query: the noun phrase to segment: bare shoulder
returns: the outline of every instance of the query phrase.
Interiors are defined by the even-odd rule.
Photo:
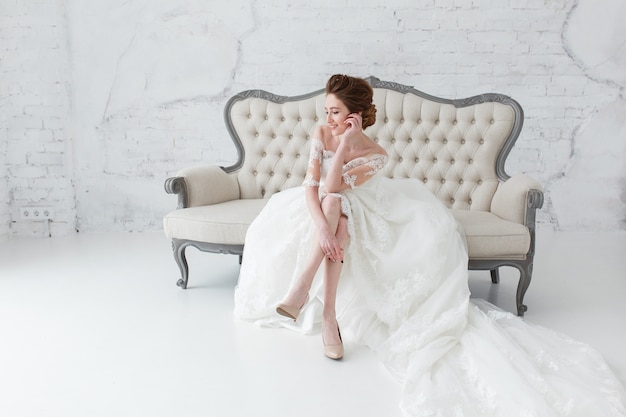
[[[313,138],[320,140],[322,143],[326,144],[328,140],[328,139],[331,135],[329,127],[324,125],[319,125],[314,128],[313,134]]]

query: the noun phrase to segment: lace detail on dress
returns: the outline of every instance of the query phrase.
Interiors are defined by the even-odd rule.
[[[388,156],[381,154],[374,154],[371,158],[363,157],[357,158],[345,164],[343,170],[348,171],[354,168],[364,165],[370,166],[372,168],[371,171],[367,172],[366,175],[373,175],[383,168],[386,164],[388,160]]]
[[[320,168],[322,164],[324,153],[324,146],[322,142],[316,138],[312,138],[311,146],[308,164],[308,170],[303,182],[303,186],[320,186]]]
[[[351,175],[347,172],[344,172],[342,176],[344,182],[348,185],[353,189],[355,186],[356,181],[357,177],[356,175]]]
[[[363,173],[359,173],[359,175],[372,176],[382,169],[386,164],[389,158],[385,155],[380,154],[376,154],[370,157],[360,157],[350,161],[343,166],[343,173],[342,177],[344,182],[352,189],[355,187],[358,176],[349,174],[350,171],[361,166],[368,166],[372,169]]]
[[[306,186],[315,186],[319,187],[320,186],[320,182],[315,180],[312,173],[307,173],[303,182],[303,185]]]
[[[308,167],[311,168],[314,166],[314,162],[316,161],[321,164],[323,155],[324,147],[323,143],[319,139],[313,138],[311,144],[311,148],[309,158]]]

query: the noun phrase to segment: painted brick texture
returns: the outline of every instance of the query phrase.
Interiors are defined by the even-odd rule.
[[[0,20],[0,98],[2,141],[2,161],[0,191],[5,198],[0,209],[1,228],[0,233],[40,237],[49,234],[66,234],[74,230],[75,214],[73,209],[72,166],[68,153],[71,149],[71,142],[66,128],[69,122],[69,73],[66,25],[54,1],[16,1],[3,4]],[[25,222],[20,219],[19,208],[24,206],[51,206],[56,209],[55,221],[46,226],[43,222]]]
[[[2,132],[0,184],[0,235],[43,235],[41,224],[21,222],[16,214],[21,205],[56,206],[58,218],[51,225],[53,234],[110,230],[142,231],[160,228],[162,216],[176,205],[175,197],[164,193],[163,180],[183,167],[207,163],[231,164],[237,155],[224,126],[222,112],[228,98],[241,90],[259,88],[283,95],[301,94],[321,88],[330,74],[339,72],[400,82],[440,97],[461,98],[487,92],[500,92],[522,103],[526,118],[522,134],[505,167],[510,174],[524,172],[538,179],[545,187],[546,203],[537,217],[541,228],[626,230],[623,214],[626,210],[625,177],[619,157],[623,158],[626,135],[623,115],[626,110],[623,49],[626,31],[617,17],[625,9],[620,0],[591,1],[541,0],[346,1],[302,4],[286,0],[270,2],[231,1],[219,6],[201,0],[134,2],[96,0],[92,2],[23,0],[6,3],[0,11],[0,120]],[[578,32],[600,24],[611,30],[597,40],[580,37]]]

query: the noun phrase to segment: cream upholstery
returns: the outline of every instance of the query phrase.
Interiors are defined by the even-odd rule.
[[[498,281],[498,266],[513,266],[521,271],[516,300],[519,315],[527,309],[522,300],[530,282],[534,252],[534,211],[542,205],[543,197],[540,185],[526,175],[508,176],[504,171],[504,162],[520,132],[524,114],[518,103],[506,96],[490,94],[452,101],[430,96],[406,86],[371,78],[378,119],[365,132],[387,149],[390,159],[382,174],[395,178],[418,178],[450,209],[466,234],[470,259],[469,269],[490,269],[493,283]],[[241,92],[229,100],[225,110],[225,120],[239,154],[239,159],[232,167],[205,166],[185,169],[166,181],[166,191],[179,195],[179,208],[165,216],[164,225],[166,235],[172,239],[176,258],[183,274],[179,286],[187,287],[188,269],[184,252],[188,245],[205,251],[242,254],[246,229],[272,194],[302,184],[306,170],[310,135],[316,125],[324,123],[324,90],[297,97],[281,97],[259,90]]]

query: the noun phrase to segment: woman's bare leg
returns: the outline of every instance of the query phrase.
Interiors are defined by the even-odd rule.
[[[322,329],[323,343],[326,345],[337,345],[342,343],[339,334],[336,317],[336,295],[341,271],[343,264],[340,262],[334,262],[329,259],[325,259],[324,301],[324,307],[322,317]],[[342,249],[346,246],[349,236],[347,226],[347,217],[341,216],[338,222],[336,236]]]
[[[304,304],[316,273],[325,257],[320,247],[318,234],[314,233],[311,249],[308,261],[300,277],[294,281],[283,301],[287,305],[300,307]],[[330,230],[337,231],[340,215],[341,217],[340,202],[340,198],[332,196],[326,196],[322,201],[321,206],[329,225]],[[341,264],[341,262],[336,263]]]

